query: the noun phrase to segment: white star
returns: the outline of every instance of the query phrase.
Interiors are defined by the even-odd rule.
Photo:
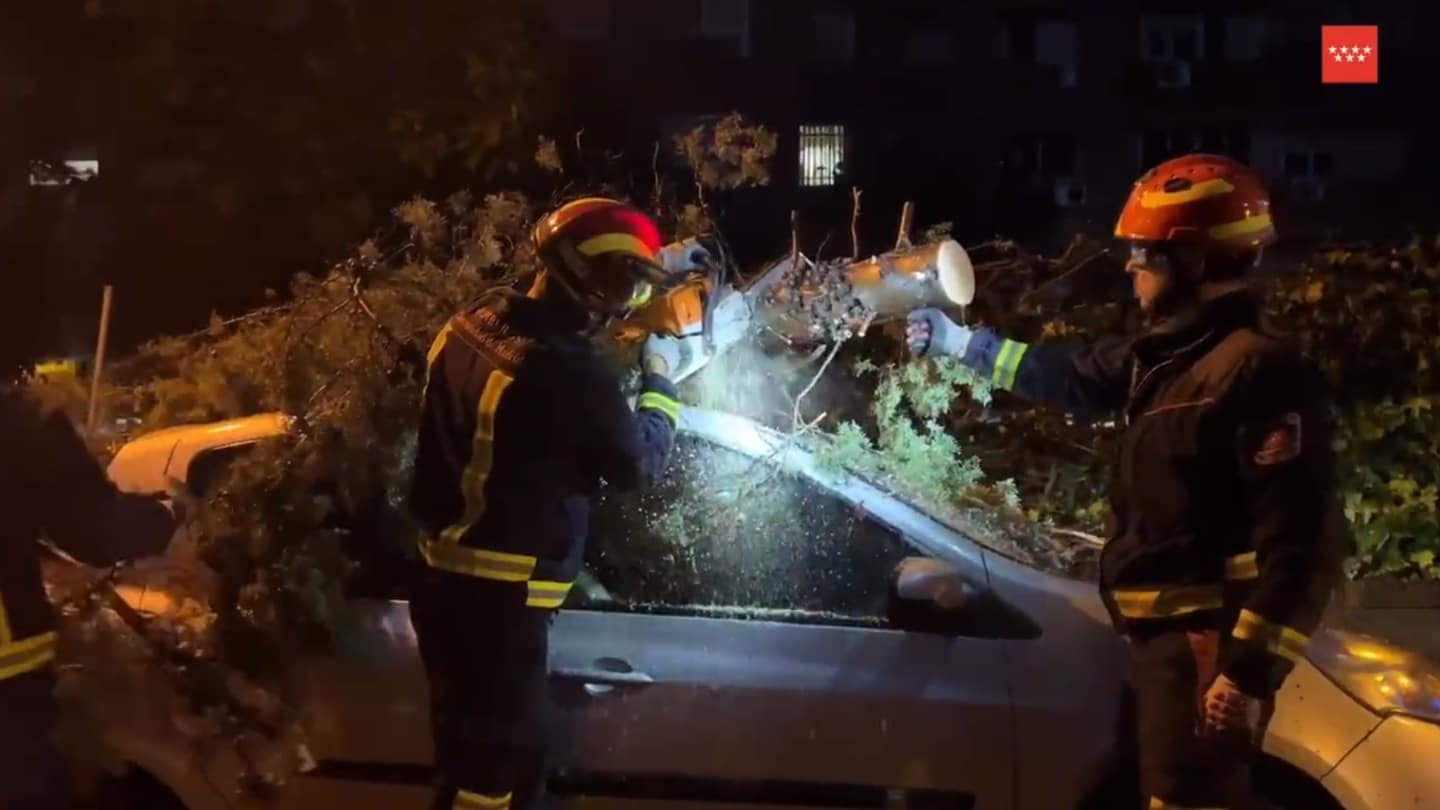
[[[1343,58],[1340,54],[1336,54],[1334,57],[1335,61],[1339,62],[1343,60]]]
[[[1342,54],[1348,52],[1349,48],[1348,46],[1342,46],[1341,45],[1340,50]]]
[[[1347,54],[1346,59],[1346,61],[1354,61],[1355,56],[1353,55],[1355,54]]]
[[[1368,46],[1365,46],[1363,50],[1364,50],[1365,54],[1369,54],[1371,51],[1371,47],[1367,45]]]
[[[1332,54],[1336,53],[1337,49],[1334,45],[1329,47],[1329,52]]]
[[[1358,56],[1358,60],[1363,62],[1366,58],[1366,54],[1361,54]]]

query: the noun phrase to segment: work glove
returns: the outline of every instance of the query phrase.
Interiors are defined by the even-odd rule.
[[[651,333],[642,347],[642,367],[647,371],[662,374],[677,383],[703,368],[711,358],[711,353],[706,348],[703,336],[699,334],[679,338]]]
[[[973,333],[970,329],[951,320],[939,309],[923,308],[911,312],[908,317],[906,334],[908,347],[917,356],[926,357],[963,355]]]
[[[1228,677],[1220,674],[1206,692],[1203,702],[1202,732],[1207,736],[1231,737],[1253,741],[1258,734],[1264,701],[1260,698],[1245,693]]]

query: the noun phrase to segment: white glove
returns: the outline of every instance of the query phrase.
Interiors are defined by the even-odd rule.
[[[972,330],[950,320],[940,309],[924,308],[910,313],[907,319],[907,344],[915,355],[929,357],[950,355],[955,356],[963,355],[973,334]]]
[[[642,349],[642,364],[646,369],[653,370],[652,359],[656,358],[663,359],[666,369],[663,373],[673,382],[679,382],[703,368],[711,358],[711,354],[706,351],[703,335],[697,335],[680,338],[651,334],[647,339]]]

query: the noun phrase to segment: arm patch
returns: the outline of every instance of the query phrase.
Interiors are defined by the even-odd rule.
[[[1292,461],[1301,454],[1302,442],[1302,416],[1296,412],[1282,414],[1279,419],[1259,428],[1256,432],[1256,440],[1252,445],[1251,459],[1256,466],[1272,466]]]

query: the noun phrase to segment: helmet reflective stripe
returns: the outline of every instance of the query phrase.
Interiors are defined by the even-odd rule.
[[[646,259],[652,258],[653,254],[642,240],[631,234],[617,232],[604,234],[592,237],[581,242],[577,246],[578,251],[582,256],[592,257],[607,253],[616,252],[623,253]]]
[[[1272,217],[1266,212],[1237,221],[1216,226],[1209,229],[1210,235],[1218,239],[1223,239],[1261,231],[1273,226]]]
[[[1222,178],[1214,178],[1174,191],[1159,191],[1147,190],[1142,193],[1139,202],[1144,208],[1156,208],[1192,202],[1201,199],[1229,193],[1235,191],[1235,186]]]

